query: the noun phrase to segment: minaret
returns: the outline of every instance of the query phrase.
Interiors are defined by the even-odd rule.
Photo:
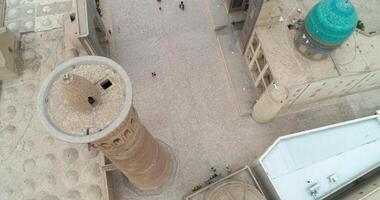
[[[154,190],[165,184],[172,172],[173,165],[170,154],[150,133],[140,121],[137,113],[132,104],[132,88],[130,80],[125,70],[115,62],[107,58],[95,56],[85,56],[72,59],[60,65],[50,74],[41,87],[38,98],[38,112],[43,125],[51,135],[66,142],[88,144],[99,150],[139,189],[143,191]]]

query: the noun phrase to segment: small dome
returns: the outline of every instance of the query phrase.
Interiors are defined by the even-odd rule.
[[[348,0],[322,0],[318,3],[311,9],[306,18],[305,25],[307,33],[315,40],[320,43],[327,46],[338,46],[348,39],[355,30],[358,18],[356,11],[352,3]]]

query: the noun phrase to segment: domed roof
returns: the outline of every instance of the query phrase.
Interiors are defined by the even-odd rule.
[[[347,39],[351,36],[356,27],[357,21],[358,19],[356,11],[352,3],[348,0],[322,0],[314,6],[307,15],[305,23],[306,30],[313,39],[320,43],[324,45],[331,46],[337,46],[343,43]]]

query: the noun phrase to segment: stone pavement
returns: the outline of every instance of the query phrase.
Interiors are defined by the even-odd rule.
[[[285,113],[273,122],[265,125],[258,124],[248,117],[240,117],[230,84],[223,60],[209,16],[206,1],[194,0],[185,1],[185,12],[178,8],[179,1],[164,0],[160,3],[153,0],[142,2],[138,0],[115,0],[105,2],[111,8],[113,25],[111,53],[111,57],[124,66],[132,80],[134,92],[134,102],[139,113],[141,119],[154,136],[160,139],[172,147],[179,163],[175,182],[160,195],[141,197],[137,196],[123,185],[123,179],[118,175],[114,183],[118,184],[116,199],[141,200],[149,200],[158,199],[173,200],[180,199],[190,192],[192,187],[206,181],[209,175],[209,167],[214,166],[220,169],[229,164],[233,167],[238,168],[252,161],[259,155],[279,136],[372,114],[380,107],[380,101],[377,101],[380,91],[373,91],[336,99],[328,100],[318,103],[297,108],[295,113]],[[156,72],[157,77],[152,77],[151,72]]]
[[[160,195],[140,197],[124,186],[124,179],[115,171],[116,199],[141,200],[176,200],[181,199],[190,192],[191,188],[207,180],[212,166],[222,170],[229,163],[232,169],[239,168],[252,161],[266,149],[278,136],[373,114],[380,107],[379,90],[321,102],[316,104],[301,106],[293,113],[285,112],[273,122],[265,125],[255,123],[251,118],[240,116],[232,91],[222,55],[208,15],[207,2],[199,0],[185,0],[185,12],[178,8],[179,1],[165,0],[160,4],[154,0],[149,1],[129,0],[104,1],[105,16],[113,16],[112,40],[112,58],[124,66],[132,80],[134,92],[134,103],[142,121],[154,136],[171,146],[178,161],[178,168],[175,182]],[[21,78],[10,81],[3,81],[0,85],[0,175],[0,200],[26,200],[37,199],[48,200],[71,199],[104,199],[105,193],[100,171],[101,155],[87,151],[87,145],[73,145],[58,141],[49,136],[41,125],[36,115],[35,108],[36,94],[42,81],[53,68],[62,61],[62,28],[48,33],[32,33],[23,37],[22,59],[24,63]],[[158,74],[152,78],[152,72]]]

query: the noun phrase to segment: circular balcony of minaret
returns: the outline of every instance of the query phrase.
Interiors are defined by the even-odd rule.
[[[96,56],[85,56],[72,59],[58,66],[48,77],[41,87],[38,97],[38,113],[43,124],[51,134],[60,139],[68,142],[77,143],[91,143],[107,136],[121,124],[127,117],[132,105],[132,88],[130,80],[124,69],[119,65],[110,59]]]
[[[234,181],[229,181],[231,182],[226,182],[219,185],[209,192],[209,193],[205,199],[206,200],[265,200],[264,196],[252,185],[247,184],[242,182]]]

